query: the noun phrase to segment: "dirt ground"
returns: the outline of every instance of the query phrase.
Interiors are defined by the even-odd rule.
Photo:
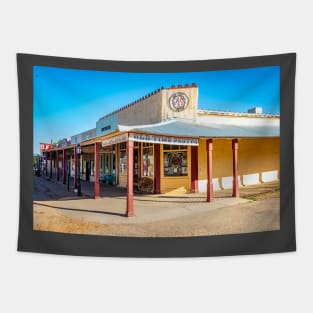
[[[272,190],[272,191],[246,197],[251,201],[206,211],[196,211],[191,214],[159,221],[136,223],[126,222],[122,224],[110,223],[100,223],[70,216],[61,211],[48,206],[34,205],[34,230],[70,233],[121,236],[150,237],[173,237],[196,236],[202,236],[226,234],[232,234],[278,230],[280,226],[280,195],[278,190]]]

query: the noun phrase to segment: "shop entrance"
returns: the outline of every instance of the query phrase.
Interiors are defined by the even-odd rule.
[[[86,161],[86,181],[90,181],[90,161]]]
[[[116,160],[115,153],[105,153],[101,155],[101,159],[100,176],[103,183],[111,185],[115,185],[116,183]]]

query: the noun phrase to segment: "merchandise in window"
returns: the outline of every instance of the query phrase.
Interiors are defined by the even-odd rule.
[[[120,175],[126,175],[127,173],[127,164],[126,147],[126,143],[121,143],[119,146],[120,150],[119,157],[119,171]]]
[[[144,143],[143,146],[142,161],[143,159],[143,176],[148,177],[152,177],[153,175],[153,145],[150,143]]]
[[[183,149],[187,149],[187,147],[185,146],[168,145],[164,145],[164,150],[171,150],[169,151],[164,152],[163,156],[164,168],[164,176],[170,177],[173,176],[187,176],[188,174],[188,168],[187,151],[180,151]]]

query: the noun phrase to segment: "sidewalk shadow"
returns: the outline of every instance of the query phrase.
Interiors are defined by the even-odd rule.
[[[81,212],[95,213],[102,214],[118,216],[124,217],[127,215],[125,214],[115,212],[111,212],[99,211],[91,210],[77,209],[73,208],[59,207],[51,205],[44,204],[35,202],[32,203],[41,206],[43,206],[57,209],[62,210],[74,211]]]

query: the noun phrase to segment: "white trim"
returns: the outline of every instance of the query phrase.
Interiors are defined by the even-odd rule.
[[[261,173],[261,178],[262,182],[266,182],[278,180],[279,179],[278,176],[278,170],[273,170],[275,171],[266,171]]]
[[[199,125],[204,126],[208,126],[212,127],[220,125],[224,126],[255,127],[259,126],[262,127],[279,127],[280,125],[280,119],[278,118],[273,118],[251,117],[239,117],[221,116],[199,115],[196,122]]]
[[[183,145],[196,146],[200,145],[198,139],[194,138],[173,137],[145,134],[130,133],[129,136],[129,140],[135,141],[138,142],[144,142],[162,144]]]
[[[201,179],[203,180],[198,180],[198,188],[199,192],[207,192],[207,179]],[[212,179],[213,187],[213,191],[221,190],[219,183],[219,179],[218,178],[214,178]]]
[[[150,127],[154,127],[161,126],[173,123],[177,120],[175,119],[171,119],[163,121],[156,123],[140,125],[129,125],[131,126],[125,125],[118,125],[118,129],[121,131],[130,131],[134,129],[138,129]]]
[[[121,134],[123,135],[119,135],[108,139],[103,140],[102,143],[102,147],[103,147],[115,144],[122,142],[124,142],[128,140],[128,135],[126,134]]]
[[[254,174],[249,174],[243,175],[243,185],[245,186],[250,185],[259,184],[261,183],[260,178],[260,177],[259,173],[252,173]]]

